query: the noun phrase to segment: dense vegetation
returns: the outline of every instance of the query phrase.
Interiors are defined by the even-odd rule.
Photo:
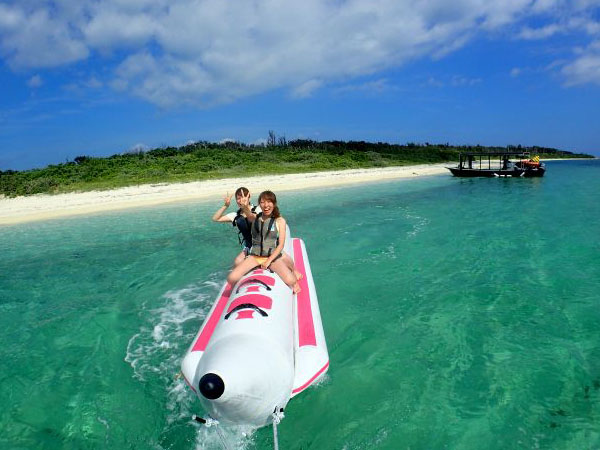
[[[356,141],[323,141],[301,140],[287,141],[281,138],[276,143],[274,134],[270,131],[267,145],[249,145],[231,142],[221,144],[206,142],[199,142],[177,148],[171,147],[113,155],[107,158],[79,156],[72,161],[39,169],[23,171],[0,171],[0,193],[10,197],[40,193],[53,193],[104,189],[148,183],[187,181],[273,173],[295,173],[328,170],[394,166],[452,161],[458,160],[458,152],[473,151],[529,151],[544,158],[579,157],[590,157],[590,155],[576,154],[551,148],[511,146],[504,147],[460,146],[409,143],[405,145]]]

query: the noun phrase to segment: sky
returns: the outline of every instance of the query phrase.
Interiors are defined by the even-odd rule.
[[[105,156],[141,149],[182,145],[201,140],[216,142],[234,140],[250,144],[264,144],[270,130],[287,139],[352,140],[398,143],[447,143],[459,145],[536,145],[600,155],[600,0],[81,0],[0,0],[0,170],[22,170],[70,161],[77,156]]]

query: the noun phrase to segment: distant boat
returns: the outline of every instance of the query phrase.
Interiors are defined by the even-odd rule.
[[[460,153],[458,166],[448,168],[454,176],[461,177],[542,177],[546,171],[544,163],[541,163],[538,156],[531,157],[529,152],[468,152],[466,153]]]

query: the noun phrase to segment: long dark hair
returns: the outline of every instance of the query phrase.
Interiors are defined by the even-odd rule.
[[[281,216],[277,203],[276,195],[271,191],[267,190],[268,191],[263,191],[259,196],[259,203],[260,205],[260,201],[264,199],[265,200],[270,201],[274,204],[272,215],[273,218],[278,218]]]

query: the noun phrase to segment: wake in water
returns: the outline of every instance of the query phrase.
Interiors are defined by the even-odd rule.
[[[192,414],[201,412],[199,403],[180,375],[180,365],[185,352],[195,336],[200,325],[208,313],[225,277],[221,271],[210,275],[209,280],[191,284],[181,289],[169,291],[162,296],[162,306],[152,308],[150,302],[145,303],[140,314],[143,324],[138,332],[129,339],[125,361],[129,363],[133,370],[135,378],[145,383],[150,382],[164,387],[167,413],[163,434],[167,433],[176,427],[184,426],[197,427],[194,445],[196,449],[231,448],[246,448],[250,441],[253,429],[249,427],[220,427],[220,437],[215,428],[202,425],[194,425],[191,421]]]
[[[252,435],[255,429],[248,426],[229,426],[225,427],[221,425],[208,427],[204,425],[200,425],[196,435],[195,450],[232,449],[246,449],[252,442]]]

